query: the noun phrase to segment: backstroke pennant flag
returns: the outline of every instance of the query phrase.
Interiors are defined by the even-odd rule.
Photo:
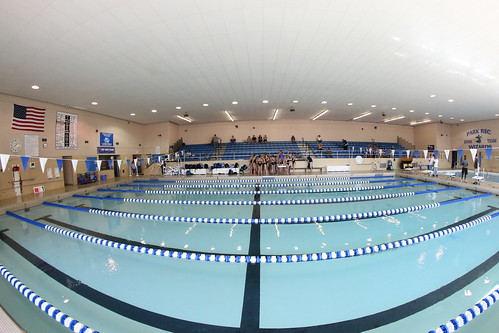
[[[23,167],[23,171],[27,171],[26,170],[30,157],[28,156],[21,156],[21,159]]]
[[[44,132],[45,113],[45,109],[38,108],[14,104],[13,114],[11,128],[15,130],[30,131],[40,132]]]

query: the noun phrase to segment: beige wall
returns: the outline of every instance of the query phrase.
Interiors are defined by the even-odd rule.
[[[410,142],[414,142],[414,132],[413,127],[382,124],[358,122],[297,120],[278,120],[274,121],[249,121],[221,122],[206,124],[188,124],[179,126],[179,134],[187,144],[209,143],[214,134],[221,138],[223,142],[228,142],[233,134],[238,141],[244,141],[250,135],[267,135],[269,141],[289,141],[293,134],[297,141],[301,141],[303,137],[305,141],[314,141],[319,133],[325,141],[338,141],[344,138],[349,141],[370,141],[374,138],[378,142],[397,142],[397,136],[401,136],[406,140]]]
[[[370,141],[373,139],[377,142],[397,142],[398,136],[416,145],[416,149],[424,149],[430,144],[434,144],[438,150],[451,149],[469,149],[470,145],[478,145],[473,129],[482,135],[482,145],[496,147],[499,133],[499,120],[454,125],[440,124],[431,124],[414,127],[362,122],[343,121],[308,120],[244,121],[178,125],[171,122],[143,125],[85,111],[8,95],[0,94],[0,142],[0,154],[12,154],[5,172],[0,173],[0,198],[12,196],[12,166],[21,165],[20,156],[25,155],[24,142],[25,134],[37,134],[40,156],[49,158],[46,168],[56,168],[55,158],[66,156],[80,160],[76,173],[86,172],[84,160],[88,157],[98,157],[96,148],[99,144],[100,132],[113,132],[116,152],[120,159],[125,160],[135,154],[155,154],[158,150],[163,153],[181,137],[188,144],[209,143],[215,133],[227,143],[233,134],[239,142],[250,136],[267,135],[269,141],[289,141],[292,134],[299,140],[313,141],[319,133],[324,140]],[[45,131],[40,133],[19,131],[10,129],[13,109],[13,104],[46,108]],[[55,127],[57,110],[78,115],[78,148],[74,150],[55,150]],[[63,177],[48,179],[46,172],[42,173],[37,158],[32,158],[37,167],[21,172],[25,189],[31,191],[33,186],[43,184],[48,189],[65,186]],[[484,167],[494,171],[499,170],[499,154],[494,150],[493,159],[484,162]],[[24,144],[21,152],[14,154],[9,150],[9,141],[16,137]],[[123,162],[120,174],[128,174],[127,163]],[[48,148],[43,148],[41,139],[47,139]],[[111,178],[112,172],[104,172]],[[471,143],[464,142],[471,139]],[[485,150],[480,149],[483,155]]]
[[[414,129],[415,143],[415,148],[421,150],[426,149],[428,145],[434,145],[436,149],[440,150],[447,149],[451,149],[451,125],[448,124],[433,123],[429,124],[416,126]]]

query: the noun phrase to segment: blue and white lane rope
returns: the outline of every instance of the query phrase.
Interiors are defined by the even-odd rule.
[[[338,203],[362,201],[377,200],[392,198],[406,197],[411,196],[460,189],[458,186],[453,188],[447,188],[432,190],[412,192],[392,193],[367,196],[345,197],[314,199],[279,200],[265,201],[211,201],[189,200],[177,200],[155,199],[127,198],[104,197],[83,195],[73,195],[73,197],[78,198],[95,199],[100,200],[136,203],[161,204],[170,204],[174,205],[178,204],[189,205],[279,205],[314,204]]]
[[[20,293],[31,302],[53,319],[67,328],[76,333],[99,333],[96,331],[69,316],[55,307],[44,299],[35,293],[13,275],[0,263],[0,274]]]
[[[143,180],[134,180],[134,183],[226,183],[230,182],[249,183],[257,183],[280,182],[301,182],[313,180],[315,181],[330,180],[337,180],[360,179],[385,178],[394,178],[394,175],[389,175],[385,176],[358,176],[352,177],[348,176],[336,177],[316,177],[294,178],[274,178],[276,176],[269,176],[273,178],[266,178],[238,179],[215,179],[193,180],[161,180],[157,179]]]
[[[260,184],[259,187],[302,187],[317,186],[340,185],[367,184],[376,183],[399,182],[405,182],[414,181],[414,179],[408,179],[402,178],[404,179],[380,180],[376,180],[372,181],[368,180],[346,181],[324,182],[312,182],[300,184],[287,183],[283,184]],[[236,188],[255,187],[255,184],[205,184],[193,185],[189,184],[185,185],[167,184],[159,185],[161,184],[118,184],[117,187],[138,187],[145,188],[149,187],[170,188]]]
[[[256,264],[263,263],[278,263],[301,262],[329,260],[379,253],[386,251],[424,242],[460,231],[488,221],[498,216],[499,212],[484,216],[469,222],[442,230],[410,238],[378,245],[364,247],[353,249],[327,252],[303,254],[281,255],[262,255],[258,256],[223,254],[216,254],[196,252],[188,252],[180,250],[165,250],[149,248],[145,246],[141,246],[129,245],[82,234],[68,230],[43,224],[26,218],[11,212],[7,210],[6,214],[23,221],[42,228],[48,231],[87,242],[109,247],[133,252],[165,257],[189,260],[215,262],[246,263]]]
[[[344,214],[308,217],[266,218],[220,218],[167,216],[132,213],[80,207],[68,206],[50,202],[45,202],[42,204],[46,205],[70,210],[74,210],[93,214],[117,217],[126,218],[176,222],[184,222],[234,224],[298,224],[324,222],[334,222],[355,220],[394,215],[438,207],[449,204],[485,197],[492,194],[489,193],[458,199],[415,206],[360,213],[352,213]]]
[[[200,194],[205,196],[208,195],[237,195],[241,194],[245,195],[248,194],[252,195],[259,194],[295,194],[318,193],[348,192],[378,190],[383,189],[432,185],[437,183],[431,183],[405,184],[403,185],[382,185],[366,187],[335,188],[313,189],[287,190],[254,190],[240,191],[236,190],[232,191],[207,191],[203,190],[193,191],[169,190],[157,190],[153,191],[149,190],[129,190],[107,189],[98,189],[99,192],[111,192],[132,193],[155,194]]]
[[[449,333],[454,332],[487,310],[499,300],[499,288],[497,288],[490,293],[471,308],[465,312],[459,315],[454,319],[452,319],[445,324],[441,325],[437,328],[428,332],[429,333]]]

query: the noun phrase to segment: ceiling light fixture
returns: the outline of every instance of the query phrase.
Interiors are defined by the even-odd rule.
[[[178,115],[176,116],[181,119],[190,123],[191,121],[192,123],[192,120],[182,116]]]
[[[431,94],[430,97],[431,98],[433,98],[437,96],[435,94]]]
[[[234,120],[230,113],[226,110],[225,112],[224,110],[225,113],[232,122],[234,122]]]
[[[326,102],[325,100],[320,103],[322,104],[327,104],[327,100]]]
[[[239,103],[237,101],[233,101],[232,103],[233,105],[237,105]]]
[[[158,110],[155,109],[151,110],[151,112],[156,113],[157,111]]]
[[[449,99],[448,102],[452,103],[453,101],[454,103],[454,99]]]
[[[137,114],[133,113],[130,113],[131,116],[135,116]]]
[[[325,109],[316,116],[311,119],[314,120],[315,120],[327,113],[329,110]]]
[[[367,112],[365,113],[353,118],[353,120],[357,120],[370,115],[373,113],[371,112]]]
[[[438,115],[439,118],[442,118],[444,116],[442,115]]]
[[[176,107],[177,110],[181,110],[181,107],[179,106]]]
[[[387,119],[384,120],[385,124],[387,122],[389,122],[405,118],[405,116],[398,116],[396,117],[395,117]]]
[[[411,120],[410,125],[417,125],[425,123],[431,122],[431,119],[425,119],[421,121],[412,121]]]
[[[31,88],[35,90],[37,90],[41,88],[37,85],[33,85]]]
[[[266,104],[270,101],[267,100],[263,100],[262,103]]]
[[[209,104],[205,103],[202,105],[205,107],[209,106]]]
[[[298,100],[293,100],[292,102],[296,104],[297,102],[298,104]]]
[[[273,120],[275,120],[279,112],[279,109],[275,109],[272,119]]]
[[[346,104],[349,106],[352,106],[354,104],[350,102],[351,103]]]
[[[396,110],[397,108],[396,107],[392,107],[392,110]]]
[[[90,103],[93,105],[98,105],[98,102],[94,102],[96,101]]]
[[[408,112],[414,113],[412,112],[414,112],[416,111],[412,109]]]
[[[375,108],[377,106],[375,105],[371,105],[372,108]]]

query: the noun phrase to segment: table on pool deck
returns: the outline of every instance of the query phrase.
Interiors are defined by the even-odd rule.
[[[453,178],[455,178],[455,172],[446,172],[445,175],[450,177],[452,181]]]

